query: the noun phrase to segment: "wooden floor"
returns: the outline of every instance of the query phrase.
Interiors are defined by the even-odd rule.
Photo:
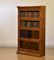
[[[54,49],[52,47],[51,49],[49,48],[46,49],[46,56],[44,57],[37,57],[31,56],[20,54],[17,55],[16,52],[16,48],[0,48],[0,60],[54,60]]]

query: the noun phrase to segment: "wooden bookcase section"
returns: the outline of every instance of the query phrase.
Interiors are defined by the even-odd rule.
[[[45,56],[45,6],[26,6],[20,7],[21,6],[17,7],[18,9],[18,48],[17,52],[20,53],[34,56]]]

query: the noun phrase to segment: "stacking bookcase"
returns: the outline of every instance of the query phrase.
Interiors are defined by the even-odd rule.
[[[17,53],[26,54],[26,55],[39,56],[45,56],[45,6],[21,6],[17,7],[18,9],[18,48]]]

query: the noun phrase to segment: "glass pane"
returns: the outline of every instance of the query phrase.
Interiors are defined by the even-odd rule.
[[[31,38],[31,31],[24,30],[20,30],[20,37],[25,38]]]
[[[37,39],[39,39],[39,31],[32,31],[32,38]]]
[[[31,43],[27,41],[28,42],[24,42],[24,48],[27,49],[31,49]]]
[[[27,31],[27,38],[31,38],[31,31]]]
[[[32,50],[39,51],[39,44],[35,42],[27,42],[20,40],[20,48],[28,49]]]
[[[39,17],[39,11],[33,11],[32,10],[31,15],[32,18]]]
[[[20,30],[20,37],[24,38],[28,38],[39,39],[39,31],[30,31],[24,30]]]
[[[20,21],[20,27],[25,27],[23,28],[28,27],[28,22],[26,21]]]
[[[29,15],[29,11],[20,11],[19,14],[20,17],[28,17]]]
[[[24,45],[23,41],[20,40],[20,48],[23,48],[23,43]]]
[[[20,11],[19,13],[20,17],[25,17],[25,11]]]
[[[27,10],[25,13],[25,17],[28,17],[29,16],[29,12]]]
[[[37,43],[32,42],[31,49],[37,51],[39,51],[39,44]]]
[[[38,28],[39,26],[39,21],[30,21],[30,27],[34,27]]]
[[[20,37],[24,38],[25,36],[26,38],[26,31],[24,30],[20,30]]]

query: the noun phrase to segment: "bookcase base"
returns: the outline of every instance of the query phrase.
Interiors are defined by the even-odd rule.
[[[21,54],[33,56],[37,57],[41,57],[45,55],[41,55],[38,53],[34,53],[22,51],[17,51],[17,54]]]

